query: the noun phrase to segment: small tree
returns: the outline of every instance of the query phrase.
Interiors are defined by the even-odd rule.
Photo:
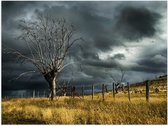
[[[115,89],[116,93],[118,93],[118,89],[123,86],[121,84],[124,78],[125,73],[125,69],[124,71],[123,69],[119,67],[121,75],[122,76],[118,77],[117,78],[112,75],[111,76],[111,77],[115,83]]]
[[[58,74],[61,70],[63,66],[63,62],[67,54],[69,49],[71,48],[73,44],[79,40],[81,40],[81,38],[79,38],[75,37],[75,29],[73,25],[68,23],[65,19],[57,19],[57,18],[46,15],[39,14],[36,19],[33,20],[35,21],[28,21],[22,20],[19,25],[19,29],[23,32],[22,33],[18,38],[26,42],[27,46],[28,50],[29,48],[30,54],[26,55],[20,52],[13,49],[11,50],[12,52],[11,53],[15,54],[18,58],[23,60],[24,61],[32,63],[39,71],[49,84],[50,92],[49,97],[53,100],[56,94],[55,90],[57,85],[57,81],[56,79]]]

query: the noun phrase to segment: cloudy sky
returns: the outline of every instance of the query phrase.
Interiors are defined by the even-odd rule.
[[[120,1],[119,2],[111,1],[106,2],[102,1],[96,2],[83,1],[77,2],[39,2],[7,2],[2,2],[2,48],[10,47],[24,52],[26,48],[25,42],[16,39],[19,33],[18,24],[19,26],[19,19],[32,20],[38,12],[49,14],[58,18],[64,17],[68,21],[73,23],[77,30],[77,35],[82,37],[85,40],[73,46],[65,62],[75,62],[70,65],[60,73],[58,79],[67,81],[71,80],[72,83],[80,85],[80,84],[105,83],[111,83],[113,80],[111,75],[117,80],[119,80],[121,76],[120,67],[126,72],[123,81],[132,83],[141,81],[152,78],[158,75],[162,75],[167,73],[167,24],[167,7],[166,1],[149,2],[145,1],[124,2]],[[21,64],[14,56],[2,53],[2,90],[30,89],[47,88],[47,82],[34,67],[33,65],[26,63]],[[21,73],[32,70],[35,69],[35,73],[25,75],[18,79],[16,79]]]

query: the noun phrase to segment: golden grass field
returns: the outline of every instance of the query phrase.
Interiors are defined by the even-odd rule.
[[[68,97],[59,97],[59,100],[50,101],[46,98],[26,98],[4,99],[2,101],[2,124],[167,124],[167,96],[166,92],[150,93],[150,102],[151,103],[147,104],[145,98],[145,93],[141,94],[131,94],[131,102],[128,101],[127,94],[122,93],[116,94],[115,101],[112,97],[112,93],[110,92],[105,94],[105,101],[102,101],[101,93],[95,95],[93,101],[91,96],[86,96],[82,99],[77,97],[73,99],[74,98]]]

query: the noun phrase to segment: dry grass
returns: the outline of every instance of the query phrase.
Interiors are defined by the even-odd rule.
[[[111,93],[105,93],[105,101],[101,101],[101,94],[95,95],[93,101],[91,100],[91,96],[87,96],[83,99],[77,98],[73,99],[68,97],[62,97],[57,101],[52,102],[45,98],[34,98],[3,99],[2,104],[2,124],[167,124],[167,108],[166,93],[161,92],[158,94],[151,94],[150,103],[146,104],[145,98],[145,94],[132,94],[130,103],[127,98],[127,94],[117,94],[115,100],[112,98]]]

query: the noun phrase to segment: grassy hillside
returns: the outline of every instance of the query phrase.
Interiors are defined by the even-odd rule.
[[[150,103],[146,105],[145,97],[144,93],[131,94],[131,102],[128,101],[127,94],[121,93],[116,94],[115,101],[112,97],[111,92],[105,94],[105,101],[102,101],[102,97],[101,94],[97,94],[94,96],[94,100],[92,100],[91,96],[86,96],[82,99],[77,97],[73,99],[74,98],[68,97],[61,97],[53,102],[50,101],[46,98],[33,98],[3,99],[2,102],[2,124],[167,124],[167,109],[166,92],[152,93],[150,95]]]
[[[164,76],[160,76],[153,79],[149,80],[150,86],[152,87],[155,86],[153,87],[163,86],[167,86],[167,75],[162,75]],[[132,85],[134,87],[140,87],[145,86],[146,81],[142,81],[144,82],[140,82]]]

